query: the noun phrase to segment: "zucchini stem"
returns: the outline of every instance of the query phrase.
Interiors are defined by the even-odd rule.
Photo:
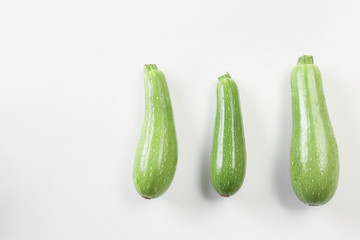
[[[223,75],[218,78],[219,81],[224,80],[231,79],[231,77],[229,73],[227,71],[226,74]]]
[[[300,57],[299,56],[297,64],[299,65],[302,64],[313,64],[313,56],[309,55],[304,55]]]
[[[158,70],[157,66],[154,64],[146,64],[145,63],[144,68],[145,73],[149,72],[153,70]]]

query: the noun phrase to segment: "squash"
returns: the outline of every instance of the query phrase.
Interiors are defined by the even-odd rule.
[[[244,181],[246,164],[246,152],[242,118],[239,99],[238,89],[235,82],[228,73],[218,78],[217,91],[217,105],[211,158],[210,171],[211,180],[213,188],[223,197],[228,197],[238,191]]]
[[[145,98],[145,113],[140,138],[138,142],[133,169],[133,179],[136,190],[144,198],[149,199],[158,197],[164,193],[169,187],[173,179],[175,173],[177,162],[177,140],[175,130],[172,107],[168,88],[164,74],[153,64],[149,64],[144,66],[145,76],[144,80]]]
[[[299,57],[297,65],[293,68],[291,76],[292,112],[292,131],[290,157],[290,169],[292,186],[295,193],[300,200],[309,205],[315,206],[325,204],[332,198],[337,188],[339,173],[339,162],[338,149],[328,112],[323,89],[321,75],[319,68],[313,64],[313,56],[305,56]]]

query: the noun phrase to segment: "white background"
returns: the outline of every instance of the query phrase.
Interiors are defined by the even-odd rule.
[[[360,239],[360,113],[359,109],[360,27],[359,1],[304,0],[300,1],[277,0],[233,1],[165,1],[86,1],[74,0],[52,1],[4,1],[0,2],[0,240],[183,239]],[[291,129],[290,73],[298,57],[304,54],[311,54],[322,72],[325,94],[340,153],[340,178],[337,192],[329,203],[320,207],[308,207],[297,199],[291,188],[288,165]],[[132,180],[132,164],[144,114],[143,67],[144,63],[155,63],[166,76],[172,100],[179,148],[178,165],[174,180],[168,191],[158,199],[146,201],[135,192]],[[237,194],[227,199],[219,197],[209,183],[209,165],[213,127],[215,118],[217,77],[227,71],[233,76],[239,86],[247,147],[247,172],[243,186]]]

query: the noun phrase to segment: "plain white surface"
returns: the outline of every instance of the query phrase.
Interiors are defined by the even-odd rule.
[[[144,1],[0,1],[0,240],[130,239],[360,239],[360,140],[359,84],[360,28],[359,1],[267,0],[243,1]],[[288,164],[291,128],[290,71],[302,54],[311,54],[322,73],[327,103],[340,152],[340,179],[338,189],[334,197],[326,206],[308,207],[298,200],[291,189]],[[178,165],[174,180],[168,191],[159,199],[147,201],[137,195],[132,182],[132,165],[144,113],[143,78],[144,63],[155,63],[166,76],[172,100],[179,147]],[[208,173],[216,100],[215,89],[218,77],[227,71],[233,76],[239,86],[247,147],[247,172],[243,186],[237,194],[228,199],[219,198],[211,188]]]

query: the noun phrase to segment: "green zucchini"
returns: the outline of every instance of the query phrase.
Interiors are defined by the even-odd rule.
[[[144,66],[145,76],[144,80],[145,98],[145,113],[140,138],[137,147],[133,169],[133,179],[136,190],[143,198],[150,199],[158,197],[164,193],[169,187],[173,179],[175,173],[177,162],[177,142],[174,123],[172,107],[168,88],[164,74],[153,64],[149,64]]]
[[[294,192],[301,201],[309,205],[315,206],[327,203],[334,195],[337,187],[339,174],[339,162],[338,149],[335,137],[330,120],[324,95],[321,76],[318,66],[313,65],[313,56],[303,56],[298,59],[297,64],[292,71],[291,79],[292,109],[293,120],[290,155],[290,166],[291,180]]]
[[[217,87],[217,106],[213,140],[211,160],[210,169],[211,181],[214,188],[221,196],[228,197],[238,191],[242,184],[245,176],[246,160],[246,153],[244,136],[242,118],[239,100],[238,88],[234,80],[230,76],[228,72],[224,75],[219,77]]]

